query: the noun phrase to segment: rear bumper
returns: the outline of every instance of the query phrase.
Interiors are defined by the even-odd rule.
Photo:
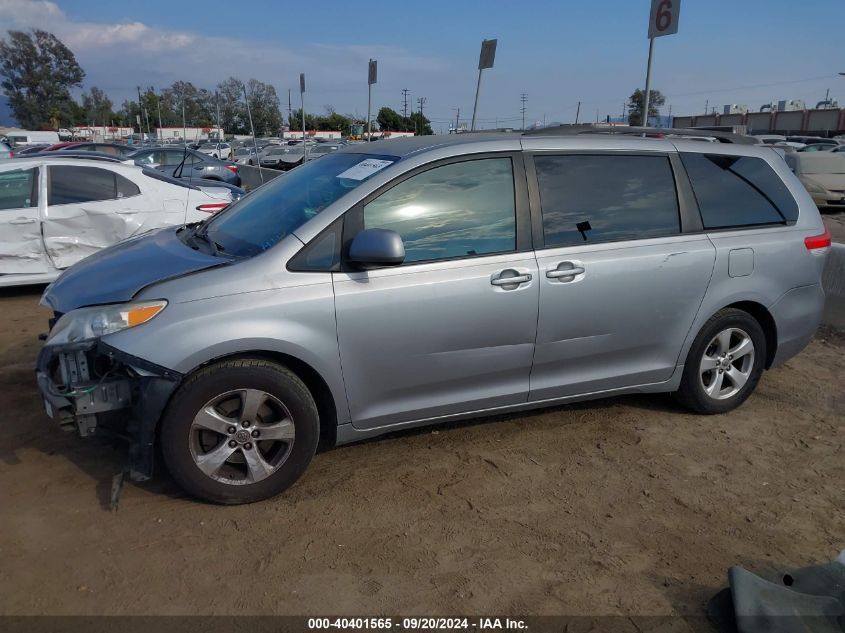
[[[770,311],[776,323],[778,343],[777,351],[771,366],[779,366],[803,350],[813,337],[821,321],[824,308],[825,296],[821,283],[794,288],[787,292],[770,307]]]
[[[76,432],[83,438],[103,431],[116,432],[129,438],[129,475],[134,480],[148,480],[153,474],[155,428],[170,397],[182,380],[182,375],[120,351],[98,340],[92,340],[74,344],[46,346],[40,351],[36,371],[36,378],[47,414],[63,429]]]

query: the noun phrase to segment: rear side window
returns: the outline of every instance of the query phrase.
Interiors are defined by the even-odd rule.
[[[37,193],[38,189],[38,172],[37,168],[6,171],[0,174],[0,210],[38,207]]]
[[[546,248],[596,242],[655,237],[680,233],[679,207],[672,169],[668,157],[662,156],[615,155],[536,155],[534,160],[539,186]]]
[[[117,198],[114,173],[108,170],[99,168],[65,165],[57,166],[49,166],[49,180],[48,205],[56,205],[98,201],[113,199]]]
[[[116,182],[116,188],[117,198],[127,198],[140,194],[140,189],[136,184],[123,176],[115,173],[114,175]]]
[[[701,212],[704,229],[713,229],[760,225],[793,222],[798,218],[798,206],[785,184],[763,158],[714,154],[681,153],[682,160],[690,179]]]

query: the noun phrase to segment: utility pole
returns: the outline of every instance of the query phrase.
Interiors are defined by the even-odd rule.
[[[403,97],[403,117],[407,119],[408,113],[408,97],[409,91],[406,87],[401,90]]]
[[[460,117],[460,107],[456,108],[455,108],[457,112],[456,117],[455,131],[456,135],[458,133]]]
[[[575,124],[578,124],[579,120],[580,111],[581,103],[579,100],[577,106],[576,115]]]
[[[423,107],[426,101],[426,97],[419,97],[417,100],[419,107],[420,120],[419,124],[420,130],[419,132],[422,136],[424,133],[424,126],[423,111]]]
[[[704,113],[706,114],[708,113],[709,103],[709,99],[707,99],[705,104],[705,108]]]
[[[291,90],[289,87],[288,92],[289,101],[288,108],[289,115],[288,118],[288,123],[289,127],[292,127],[292,113],[291,94]]]
[[[522,126],[521,130],[525,130],[525,118],[527,95],[526,93],[521,93],[520,99],[521,103]]]

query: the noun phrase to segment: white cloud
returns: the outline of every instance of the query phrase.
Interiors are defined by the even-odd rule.
[[[163,29],[138,21],[125,21],[118,24],[76,21],[51,0],[0,0],[0,23],[9,29],[40,28],[54,33],[73,51],[86,73],[85,88],[95,85],[104,89],[117,104],[135,94],[136,85],[163,88],[177,80],[189,81],[200,87],[211,88],[231,75],[242,79],[255,78],[275,85],[281,101],[288,87],[297,88],[299,72],[307,72],[309,92],[313,109],[322,111],[323,104],[331,104],[339,111],[360,111],[366,107],[366,62],[370,57],[379,59],[380,89],[397,94],[388,104],[398,107],[400,83],[417,80],[435,84],[437,75],[443,76],[448,68],[447,61],[439,57],[415,55],[398,47],[363,44],[344,46],[318,42],[293,49],[278,43],[206,35],[188,31]]]

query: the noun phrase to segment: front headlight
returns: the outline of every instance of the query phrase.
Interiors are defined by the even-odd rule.
[[[145,323],[153,318],[165,308],[167,304],[165,300],[87,307],[71,311],[61,317],[51,331],[47,339],[46,343],[69,343],[97,338]]]

